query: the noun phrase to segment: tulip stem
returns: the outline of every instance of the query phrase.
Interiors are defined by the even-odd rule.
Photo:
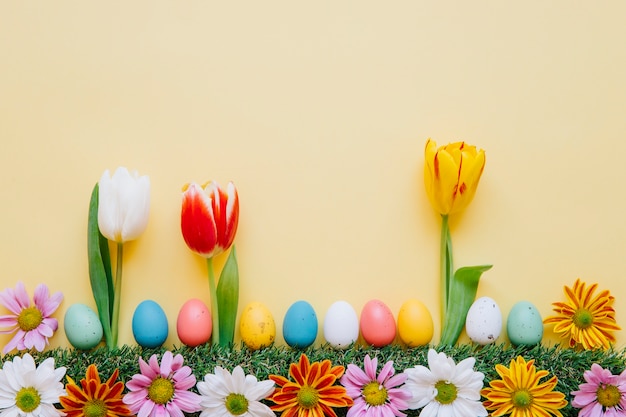
[[[209,287],[211,302],[212,330],[212,341],[215,345],[219,344],[219,318],[217,296],[215,277],[213,266],[213,258],[211,257],[207,259],[209,283]]]
[[[445,315],[447,308],[451,281],[453,274],[453,263],[452,246],[449,227],[448,215],[442,215],[441,233],[440,252],[440,282],[441,300],[440,311],[441,315],[442,331],[445,326],[446,319]]]
[[[122,277],[123,244],[120,241],[117,245],[116,272],[114,291],[113,308],[111,322],[112,343],[112,347],[117,347],[118,337],[118,328],[121,297]]]

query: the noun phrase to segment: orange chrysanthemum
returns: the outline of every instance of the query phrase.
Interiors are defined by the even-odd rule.
[[[491,380],[489,388],[483,388],[480,394],[487,399],[482,403],[486,409],[493,411],[490,415],[496,417],[510,414],[510,417],[547,417],[551,416],[562,417],[560,409],[567,405],[564,394],[553,390],[557,384],[557,377],[553,376],[547,382],[539,383],[541,379],[550,373],[545,370],[536,370],[533,359],[527,362],[519,355],[516,360],[511,360],[509,369],[499,363],[495,368],[502,380]]]
[[[554,310],[558,314],[544,319],[545,324],[555,323],[554,332],[569,340],[569,347],[579,345],[586,349],[602,348],[607,349],[616,340],[612,332],[620,329],[615,320],[615,312],[613,305],[614,299],[606,289],[595,296],[593,294],[599,284],[593,284],[587,288],[585,283],[577,279],[573,288],[563,287],[567,298],[567,302],[553,302]]]
[[[330,360],[311,363],[306,355],[302,354],[298,363],[291,363],[289,372],[294,381],[277,375],[270,375],[269,378],[275,382],[278,387],[269,399],[275,403],[270,409],[282,413],[281,417],[337,417],[333,407],[347,407],[353,405],[353,399],[348,396],[345,388],[334,383],[343,375],[345,368],[341,366],[332,366]]]
[[[69,382],[65,386],[68,395],[59,397],[60,403],[63,407],[61,411],[65,412],[68,417],[129,417],[133,415],[127,406],[122,400],[122,392],[124,388],[124,383],[120,381],[116,382],[119,372],[117,368],[105,383],[102,383],[95,364],[91,364],[87,369],[85,378],[80,380],[80,386],[75,383],[69,376],[67,378]]]

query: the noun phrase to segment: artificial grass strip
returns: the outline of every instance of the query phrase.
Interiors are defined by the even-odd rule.
[[[350,362],[362,367],[365,356],[369,354],[371,358],[377,357],[380,366],[389,360],[393,360],[396,373],[417,365],[427,365],[427,354],[429,347],[445,353],[457,362],[471,356],[476,359],[475,369],[485,374],[485,387],[492,379],[500,379],[494,368],[497,363],[508,366],[510,361],[520,355],[527,360],[534,359],[537,369],[545,369],[558,378],[557,390],[565,394],[569,404],[572,399],[571,392],[578,389],[579,384],[583,383],[583,373],[596,363],[615,374],[621,373],[626,368],[626,350],[578,350],[552,346],[512,347],[504,344],[481,346],[473,345],[443,346],[428,346],[410,349],[397,345],[376,348],[357,345],[345,350],[335,350],[328,346],[312,347],[302,350],[297,350],[284,346],[274,346],[256,351],[250,351],[245,347],[233,348],[207,344],[192,348],[184,346],[169,349],[175,354],[183,355],[186,365],[190,366],[198,380],[203,379],[204,375],[213,372],[215,366],[220,366],[230,371],[239,364],[246,373],[254,374],[259,380],[267,379],[271,373],[288,377],[290,364],[298,361],[301,353],[305,353],[311,362],[329,359],[333,364],[347,366]],[[105,348],[97,348],[88,352],[71,349],[59,348],[39,353],[31,352],[37,363],[49,357],[55,358],[55,367],[65,366],[67,375],[77,381],[84,377],[87,367],[92,363],[97,365],[100,374],[107,377],[118,367],[121,381],[127,382],[139,371],[138,358],[146,360],[153,354],[160,356],[165,352],[166,348],[146,349],[136,346],[123,346],[110,351]],[[579,411],[568,405],[561,411],[565,417],[576,417]],[[419,416],[419,410],[408,410],[408,416]],[[14,355],[4,355],[2,362],[10,360]],[[345,416],[346,410],[339,409],[338,416]]]

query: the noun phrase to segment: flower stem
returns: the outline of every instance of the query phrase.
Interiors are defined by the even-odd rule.
[[[116,273],[114,289],[113,311],[112,313],[111,324],[112,342],[110,348],[117,347],[118,339],[118,331],[119,315],[121,298],[122,276],[123,247],[123,243],[119,242],[117,246]]]
[[[441,301],[440,308],[442,328],[443,328],[446,320],[445,313],[447,309],[450,287],[453,271],[452,247],[448,219],[448,215],[442,215],[440,251],[440,283]]]
[[[208,273],[209,281],[209,287],[211,303],[212,327],[212,340],[213,344],[219,344],[219,318],[217,296],[215,277],[213,266],[213,258],[207,258]]]

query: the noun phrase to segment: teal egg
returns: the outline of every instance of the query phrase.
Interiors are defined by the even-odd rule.
[[[66,311],[64,317],[64,329],[67,339],[74,348],[81,350],[88,350],[97,346],[103,338],[103,328],[98,316],[89,306],[83,304],[77,303],[70,306]]]
[[[138,305],[133,315],[132,322],[132,330],[134,338],[139,345],[146,348],[155,348],[161,346],[167,338],[168,334],[168,323],[166,315],[163,309],[154,300],[145,300]]]
[[[318,330],[318,322],[316,314],[312,306],[306,301],[300,300],[290,306],[285,315],[283,322],[283,336],[287,344],[292,348],[303,349],[313,344],[316,338]]]
[[[525,301],[520,301],[513,306],[509,313],[507,320],[507,331],[508,337],[511,343],[516,346],[522,345],[529,346],[535,345],[541,342],[543,335],[543,323],[540,312],[531,302]]]

